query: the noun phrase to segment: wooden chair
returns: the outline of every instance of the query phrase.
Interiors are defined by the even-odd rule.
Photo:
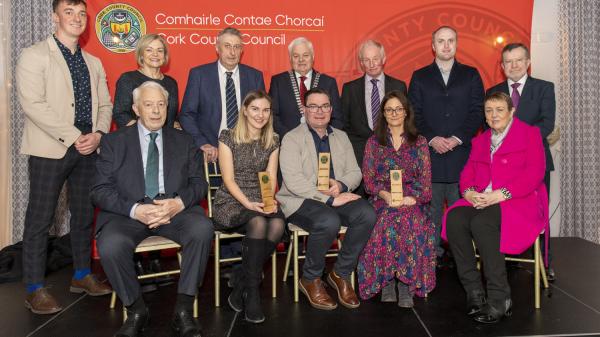
[[[169,239],[159,236],[150,236],[142,241],[135,249],[135,253],[140,253],[154,251],[158,251],[166,249],[178,249],[177,256],[179,265],[181,265],[181,258],[180,245]],[[166,271],[141,275],[137,276],[138,280],[176,274],[180,273],[180,268]],[[193,317],[198,318],[198,305],[197,294],[193,304]],[[116,292],[113,290],[110,303],[110,308],[114,309],[116,302]],[[127,317],[126,308],[123,306],[124,321]]]
[[[536,239],[533,246],[533,257],[530,259],[510,255],[505,257],[505,261],[511,261],[525,263],[530,263],[534,265],[534,271],[533,269],[534,279],[534,309],[541,309],[541,303],[540,278],[543,282],[543,285],[545,289],[549,288],[548,282],[545,269],[540,246],[540,241],[541,233]],[[478,261],[478,268],[480,267],[480,263]],[[479,256],[476,252],[476,257],[479,258]],[[473,243],[475,249],[476,249],[474,241]]]
[[[299,277],[299,267],[298,263],[300,259],[304,259],[305,255],[299,253],[298,242],[300,237],[307,237],[310,233],[295,225],[290,223],[289,222],[288,228],[291,233],[290,242],[287,254],[283,277],[283,281],[286,282],[287,280],[290,262],[290,261],[293,256],[293,264],[294,272],[293,270],[294,290],[294,302],[298,302],[299,298],[299,291],[298,287]],[[338,237],[337,244],[338,248],[335,250],[327,253],[325,257],[337,257],[342,243]],[[354,272],[351,273],[351,285],[355,290]],[[347,228],[343,226],[339,230],[339,235],[345,234]]]
[[[238,238],[243,238],[244,234],[234,233],[228,233],[215,230],[214,249],[214,266],[215,288],[215,307],[220,307],[220,265],[223,263],[241,261],[243,257],[221,258],[220,251],[221,240],[224,240]],[[208,214],[209,218],[212,218],[212,205],[214,198],[214,194],[219,187],[221,182],[221,175],[216,162],[208,162],[205,155],[204,160],[204,166],[205,178],[208,184],[207,202],[208,204]],[[272,256],[272,297],[276,298],[276,252],[274,252]]]

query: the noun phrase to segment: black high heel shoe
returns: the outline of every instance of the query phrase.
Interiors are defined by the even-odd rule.
[[[481,290],[473,291],[467,295],[467,315],[471,317],[481,313],[486,304],[485,293]]]
[[[488,303],[481,312],[480,314],[474,316],[473,319],[479,323],[492,324],[499,322],[503,317],[510,317],[512,314],[512,303],[511,299],[506,299],[499,307],[495,307]],[[498,308],[501,306],[503,308]]]

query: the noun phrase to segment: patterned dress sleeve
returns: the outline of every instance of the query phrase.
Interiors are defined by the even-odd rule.
[[[380,183],[379,174],[377,171],[377,167],[379,162],[383,158],[378,158],[378,149],[379,145],[375,136],[371,136],[368,140],[365,148],[362,166],[363,177],[364,187],[366,192],[376,197],[380,191],[385,189],[384,185]]]
[[[224,129],[221,133],[219,137],[218,141],[221,142],[229,147],[232,151],[233,153],[233,143],[232,130],[228,129]]]
[[[427,142],[425,138],[420,135],[415,144],[417,148],[417,154],[416,158],[417,162],[417,169],[416,171],[418,175],[413,184],[411,194],[406,194],[409,196],[413,196],[416,200],[418,204],[426,204],[431,200],[432,196],[431,169],[431,164],[429,151]]]

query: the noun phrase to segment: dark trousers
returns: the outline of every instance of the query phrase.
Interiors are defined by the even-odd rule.
[[[369,239],[376,220],[376,215],[372,206],[365,199],[359,199],[338,207],[331,207],[318,201],[307,199],[302,204],[300,208],[288,218],[288,222],[292,223],[302,228],[310,233],[307,243],[305,260],[303,268],[303,277],[308,280],[313,280],[322,276],[325,266],[325,255],[337,236],[341,225],[348,226],[334,269],[339,276],[346,278],[352,273],[356,266],[359,255]]]
[[[213,226],[209,219],[205,217],[203,209],[199,206],[195,206],[183,211],[172,218],[170,223],[151,230],[140,222],[127,217],[111,214],[109,219],[102,227],[97,235],[97,244],[103,268],[112,286],[125,306],[131,305],[141,294],[140,287],[135,270],[133,257],[136,246],[147,237],[157,235],[173,240],[182,246],[181,272],[178,287],[178,293],[192,296],[196,295],[199,284],[203,278],[213,237]]]
[[[436,255],[440,258],[444,253],[444,249],[442,246],[441,234],[442,224],[442,218],[445,203],[450,206],[460,198],[460,195],[458,183],[432,183],[432,196],[431,203],[432,221],[435,226],[435,231],[434,246],[436,250]]]
[[[486,279],[488,299],[492,302],[501,302],[510,297],[510,287],[508,283],[504,255],[500,251],[500,229],[501,215],[500,206],[496,204],[480,210],[473,207],[457,207],[448,213],[446,224],[446,231],[451,250],[454,256],[460,281],[468,294],[482,289],[481,275],[476,266],[476,259],[472,241],[474,241],[481,258]]]
[[[81,155],[72,145],[67,151],[64,157],[60,159],[51,159],[33,156],[29,156],[29,178],[30,182],[29,201],[25,217],[23,241],[23,255],[24,283],[43,283],[46,269],[48,231],[53,221],[56,208],[61,190],[66,180],[69,209],[71,214],[70,225],[70,235],[74,268],[81,269],[90,267],[93,214],[93,207],[89,195],[91,184],[91,178],[94,172],[95,153],[85,156]]]

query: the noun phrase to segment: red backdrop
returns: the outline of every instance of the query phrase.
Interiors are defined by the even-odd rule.
[[[503,79],[499,64],[500,50],[505,43],[519,41],[529,45],[533,0],[488,1],[434,1],[430,0],[412,1],[405,0],[368,2],[363,0],[329,1],[306,0],[299,2],[270,1],[266,0],[219,2],[215,1],[159,0],[135,0],[124,2],[105,0],[88,1],[89,27],[83,40],[86,50],[101,58],[107,73],[110,91],[114,93],[114,85],[120,74],[137,67],[133,53],[116,53],[104,47],[97,36],[97,27],[102,27],[102,22],[109,25],[116,20],[105,20],[109,9],[127,8],[131,17],[143,17],[146,32],[164,34],[170,42],[171,61],[164,71],[175,78],[183,95],[189,69],[197,65],[214,61],[217,57],[213,43],[217,32],[230,24],[245,33],[245,44],[242,62],[263,71],[267,88],[272,75],[290,68],[286,46],[297,36],[305,36],[313,42],[315,50],[315,68],[336,78],[340,87],[345,82],[361,75],[356,56],[357,45],[364,39],[373,38],[384,44],[387,55],[386,73],[408,82],[413,70],[432,62],[431,32],[440,25],[452,25],[459,32],[457,60],[475,66],[480,70],[486,88]],[[498,36],[504,37],[504,42],[497,43]]]

